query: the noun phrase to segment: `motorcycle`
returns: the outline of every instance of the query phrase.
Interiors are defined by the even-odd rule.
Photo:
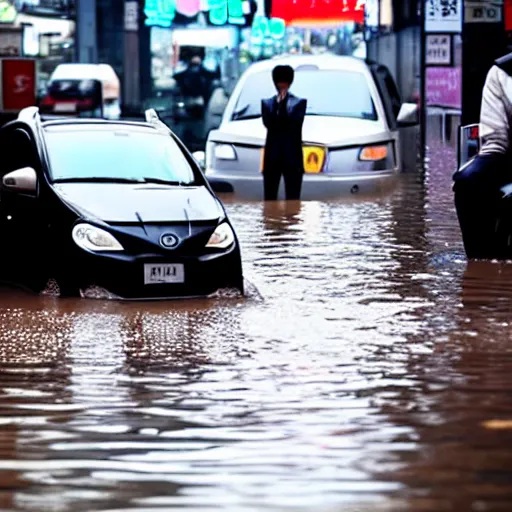
[[[497,197],[496,217],[483,232],[487,247],[484,251],[490,256],[484,258],[480,257],[481,247],[475,247],[474,241],[476,229],[483,229],[475,224],[478,220],[478,209],[486,208],[485,204],[472,204],[471,207],[476,214],[468,216],[462,208],[468,209],[467,205],[461,206],[465,201],[455,202],[461,232],[464,242],[465,251],[468,259],[489,259],[508,260],[512,259],[512,182],[504,185],[499,189]],[[460,127],[459,134],[457,160],[458,166],[454,178],[458,172],[462,172],[471,162],[480,151],[479,124],[471,124]],[[468,218],[476,219],[474,223],[468,222]]]

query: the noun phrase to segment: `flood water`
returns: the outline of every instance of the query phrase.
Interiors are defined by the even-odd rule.
[[[380,195],[325,202],[263,204],[226,202],[242,243],[246,278],[250,283],[248,297],[160,303],[124,304],[111,301],[55,299],[2,291],[0,305],[0,510],[53,511],[189,510],[236,511],[510,511],[512,507],[512,264],[466,263],[450,194],[450,170],[433,164],[424,183],[418,174],[403,175],[394,189]]]

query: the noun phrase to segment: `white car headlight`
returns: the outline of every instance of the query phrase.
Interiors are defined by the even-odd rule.
[[[76,225],[73,229],[72,236],[75,243],[82,249],[95,252],[102,251],[122,251],[123,249],[122,245],[118,242],[112,234],[100,228],[89,224],[82,223]]]
[[[214,149],[214,154],[216,159],[225,160],[236,160],[237,157],[236,152],[233,146],[228,144],[217,144]]]
[[[225,222],[218,226],[214,232],[211,236],[205,247],[211,248],[220,249],[225,249],[229,247],[233,244],[235,240],[235,236],[231,227]]]

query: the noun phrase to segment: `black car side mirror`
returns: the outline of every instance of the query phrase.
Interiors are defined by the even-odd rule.
[[[22,194],[26,194],[35,196],[37,193],[37,173],[32,167],[24,167],[11,172],[5,175],[2,180],[2,185],[4,189],[10,191]]]

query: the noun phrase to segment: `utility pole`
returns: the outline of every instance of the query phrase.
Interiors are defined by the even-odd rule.
[[[139,24],[144,15],[138,0],[125,0],[124,5],[124,32],[123,81],[123,105],[126,111],[132,112],[137,110],[140,106],[140,93],[139,38]]]
[[[96,11],[96,0],[77,0],[76,5],[76,33],[75,37],[76,57],[76,61],[82,63],[97,63],[98,59],[97,36]]]

